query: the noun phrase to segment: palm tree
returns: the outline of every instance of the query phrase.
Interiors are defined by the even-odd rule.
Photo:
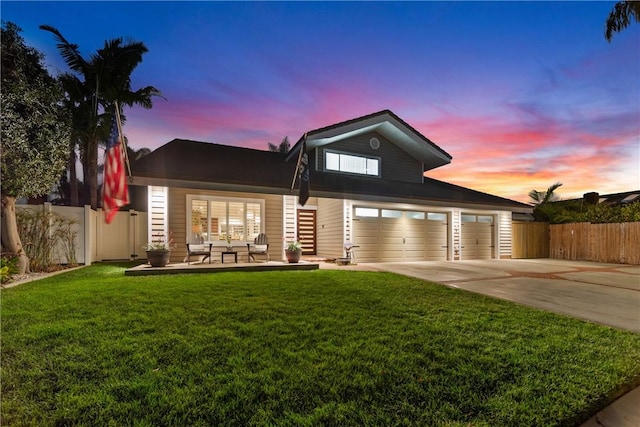
[[[529,191],[529,196],[531,200],[531,204],[538,206],[539,205],[548,203],[555,200],[556,196],[554,193],[556,189],[564,184],[557,182],[550,186],[546,191],[542,192],[535,190]]]
[[[269,142],[268,145],[269,151],[284,154],[288,153],[290,149],[290,143],[288,139],[288,136],[285,136],[279,145],[275,145],[275,144]]]
[[[68,162],[69,178],[69,194],[71,206],[81,206],[79,192],[76,167],[77,155],[77,149],[81,149],[81,158],[85,160],[84,149],[89,136],[88,131],[93,127],[90,123],[91,114],[84,85],[76,76],[69,73],[64,73],[58,77],[62,84],[66,97],[64,102],[67,109],[71,112],[72,120],[72,127],[71,138],[69,144],[69,158]]]
[[[162,96],[159,90],[150,85],[132,92],[131,83],[131,74],[142,61],[142,55],[148,51],[143,42],[131,41],[123,42],[122,37],[105,41],[104,47],[100,49],[87,60],[80,55],[77,44],[69,43],[56,28],[41,24],[40,29],[53,33],[58,42],[57,46],[69,68],[76,76],[74,93],[69,95],[76,113],[78,120],[74,125],[75,141],[80,142],[80,155],[86,183],[88,182],[90,204],[93,209],[98,208],[98,145],[106,140],[111,120],[116,108],[130,107],[137,104],[148,110],[153,107],[152,96]],[[121,114],[123,122],[127,119]]]
[[[129,146],[127,146],[127,155],[130,162],[134,162],[151,153],[151,149],[147,148],[148,147],[143,147],[137,150],[134,149]]]
[[[553,222],[557,212],[555,206],[550,203],[558,199],[554,193],[556,189],[564,184],[557,182],[552,185],[545,191],[541,192],[542,191],[533,190],[528,193],[532,203],[535,207],[533,213],[534,219],[537,221],[549,221]]]
[[[616,3],[606,22],[605,39],[610,42],[615,32],[619,32],[626,28],[631,22],[631,18],[634,18],[636,22],[640,22],[640,2],[627,0]]]

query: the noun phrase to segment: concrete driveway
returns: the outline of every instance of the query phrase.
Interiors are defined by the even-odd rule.
[[[548,259],[527,259],[525,260],[483,260],[444,262],[408,262],[367,264],[367,266],[380,270],[402,274],[512,301],[525,305],[598,323],[618,328],[640,332],[640,266]]]

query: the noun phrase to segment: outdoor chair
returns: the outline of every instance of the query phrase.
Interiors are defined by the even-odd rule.
[[[202,263],[208,258],[209,260],[209,264],[211,264],[212,243],[204,244],[204,238],[200,235],[194,236],[195,243],[187,243],[187,264],[190,264],[190,260],[191,256],[204,256]]]
[[[250,263],[252,259],[255,261],[255,255],[264,255],[266,261],[271,261],[268,253],[269,241],[267,235],[261,232],[254,240],[253,244],[247,242],[248,254],[248,259]]]

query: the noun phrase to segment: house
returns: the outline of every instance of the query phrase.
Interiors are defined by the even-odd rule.
[[[180,262],[186,251],[186,242],[203,239],[222,251],[228,235],[235,246],[242,247],[262,231],[270,237],[272,259],[280,259],[286,242],[299,239],[303,245],[303,254],[323,258],[343,258],[346,241],[356,246],[358,262],[507,258],[511,257],[511,221],[514,214],[531,213],[532,206],[425,177],[424,172],[451,163],[451,156],[388,109],[372,114],[307,132],[305,145],[309,160],[311,196],[303,207],[298,204],[298,186],[291,190],[297,159],[304,142],[301,137],[286,156],[279,153],[208,143],[176,139],[157,149],[133,165],[133,184],[148,186],[149,236],[171,232],[177,246],[171,261]]]
[[[579,201],[584,204],[588,205],[605,204],[609,206],[617,206],[640,202],[640,190],[602,195],[596,192],[585,193],[582,198],[574,199],[567,199],[573,201]]]

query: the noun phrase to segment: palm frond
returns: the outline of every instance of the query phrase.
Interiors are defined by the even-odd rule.
[[[79,51],[79,45],[67,41],[61,33],[55,27],[48,25],[40,25],[39,28],[52,33],[58,42],[56,46],[59,50],[65,62],[71,70],[84,74],[86,73],[87,66],[87,62],[81,55]]]
[[[630,25],[632,17],[636,22],[640,22],[640,2],[626,0],[628,1],[621,1],[615,4],[606,22],[605,36],[606,40],[610,42],[613,36],[613,34],[621,31]]]

